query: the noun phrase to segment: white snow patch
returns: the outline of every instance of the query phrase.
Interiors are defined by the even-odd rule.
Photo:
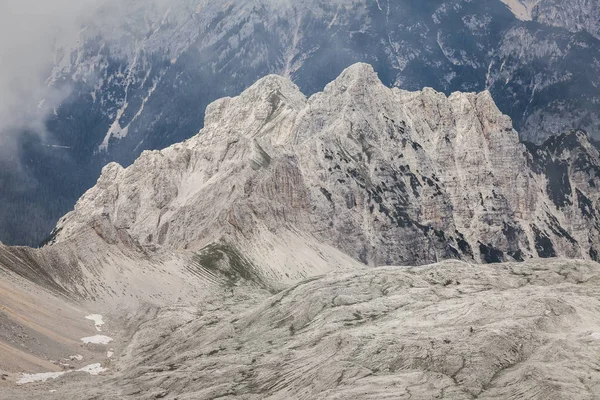
[[[100,332],[102,331],[101,327],[104,325],[103,316],[98,314],[92,314],[85,317],[86,319],[94,321],[95,325],[97,331]]]
[[[338,17],[339,11],[338,14],[337,12],[331,21],[328,26],[328,29],[332,29],[331,28],[336,22]]]
[[[145,106],[156,89],[164,73],[162,73],[159,78],[154,81],[153,86],[149,90],[146,97],[144,98],[140,107],[127,126],[121,128],[120,121],[121,118],[128,106],[127,101],[117,113],[116,117],[99,148],[100,151],[106,151],[108,147],[111,138],[121,139],[128,136],[129,126],[133,121],[137,120],[144,110]],[[178,60],[174,58],[170,60],[173,65]]]
[[[45,382],[51,379],[55,379],[67,373],[65,372],[46,372],[48,373],[28,374],[23,374],[21,378],[17,382],[18,385],[21,385],[30,383],[41,382]]]
[[[532,21],[532,12],[535,7],[539,2],[539,0],[500,0],[505,3],[517,18],[524,21]]]
[[[600,340],[600,332],[595,332],[590,335],[593,339]]]
[[[95,363],[97,364],[93,364],[89,365],[77,370],[79,372],[85,372],[91,375],[96,376],[106,371],[106,368],[103,368],[100,363]]]
[[[113,354],[114,356],[114,351],[111,347],[107,353],[107,358],[112,358]]]
[[[79,355],[69,356],[69,359],[72,361],[82,361],[84,357],[83,356],[78,354]]]
[[[45,382],[51,379],[56,379],[66,374],[73,372],[83,372],[95,376],[106,371],[106,369],[102,367],[100,363],[96,363],[84,367],[74,371],[52,372],[43,373],[35,374],[23,374],[21,378],[17,382],[18,385],[29,384],[27,383]]]
[[[115,119],[99,148],[102,152],[108,149],[109,142],[112,137],[119,139],[126,137],[128,132],[128,127],[122,128],[119,121],[127,108],[129,104],[126,102],[118,111]]]
[[[81,339],[82,342],[86,344],[107,344],[112,343],[113,339],[107,336],[101,335],[94,335],[96,336],[86,337]]]

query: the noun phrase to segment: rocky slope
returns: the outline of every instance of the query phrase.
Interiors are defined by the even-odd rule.
[[[555,0],[541,0],[533,10],[532,16],[535,21],[552,26],[561,27],[565,28],[573,32],[578,32],[583,31],[589,33],[597,38],[600,38],[600,6],[597,2],[589,0],[577,0],[567,3]]]
[[[564,28],[572,32],[577,32],[584,31],[593,35],[598,39],[600,36],[600,8],[596,1],[586,0],[576,0],[568,2],[564,2],[556,0],[502,0],[519,19],[526,21],[534,21],[546,25]]]
[[[13,244],[37,245],[87,188],[92,186],[104,165],[113,160],[127,167],[144,149],[160,149],[195,135],[203,126],[205,106],[220,97],[237,95],[259,78],[273,72],[291,78],[307,96],[319,91],[345,68],[359,61],[373,64],[385,85],[415,91],[427,86],[449,95],[455,91],[482,91],[489,88],[500,109],[511,117],[522,138],[540,143],[550,135],[577,128],[585,129],[594,137],[600,131],[597,116],[600,42],[594,35],[593,24],[578,22],[593,14],[588,2],[577,2],[577,8],[547,0],[531,11],[536,21],[519,21],[501,1],[440,0],[421,2],[374,0],[333,1],[305,0],[299,2],[195,0],[159,1],[131,0],[127,2],[107,1],[103,9],[86,22],[78,40],[61,44],[49,82],[56,91],[72,93],[62,104],[44,103],[48,117],[44,139],[25,134],[21,152],[16,156],[24,166],[19,174],[9,169],[0,171],[0,198],[5,206],[0,212],[0,240]],[[15,215],[27,215],[26,221],[17,221]]]
[[[146,152],[129,168],[109,163],[97,183],[59,223],[46,247],[37,249],[0,246],[0,317],[5,328],[0,331],[0,398],[268,398],[472,398],[591,399],[597,396],[597,353],[600,328],[598,313],[598,219],[599,152],[583,132],[570,132],[539,145],[521,145],[508,117],[499,111],[488,92],[444,94],[428,89],[414,93],[386,87],[370,65],[356,63],[320,92],[308,98],[288,79],[273,75],[263,78],[237,97],[221,99],[208,106],[204,130],[192,138],[161,151]],[[459,259],[425,267],[394,267],[389,265],[425,264],[446,259]],[[548,259],[558,256],[589,260]]]
[[[0,397],[14,399],[40,398],[153,399],[263,399],[349,399],[353,398],[376,399],[593,399],[599,397],[597,353],[600,349],[600,330],[598,293],[599,265],[595,263],[558,260],[541,260],[518,264],[475,266],[455,261],[427,267],[411,268],[386,267],[334,274],[302,283],[271,297],[249,293],[233,297],[221,296],[197,305],[176,304],[144,313],[131,323],[127,344],[106,366],[107,370],[96,378],[76,372],[47,382],[3,387]]]
[[[540,0],[502,0],[502,2],[506,4],[517,18],[524,21],[531,21],[533,18],[532,14],[537,5],[540,3]]]

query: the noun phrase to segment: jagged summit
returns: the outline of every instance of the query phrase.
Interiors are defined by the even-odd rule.
[[[378,85],[382,85],[382,84],[377,74],[371,65],[366,63],[357,63],[347,68],[332,82],[325,86],[324,92],[328,93],[333,90],[337,90],[343,92],[354,86],[361,88],[366,88],[370,87],[373,88]]]
[[[553,150],[549,143],[532,152],[521,144],[509,118],[500,112],[489,93],[454,93],[448,97],[432,89],[410,92],[384,86],[371,66],[363,63],[349,67],[323,90],[307,99],[290,80],[277,76],[266,76],[237,97],[218,100],[207,108],[205,128],[194,138],[161,151],[146,152],[126,170],[113,165],[105,169],[98,185],[83,196],[73,211],[59,222],[55,242],[66,242],[93,226],[100,235],[115,236],[114,231],[124,231],[139,245],[170,249],[199,249],[217,240],[260,246],[264,232],[298,232],[330,245],[367,264],[422,264],[449,258],[491,262],[553,256],[595,258],[595,219],[580,212],[587,200],[596,208],[595,183],[598,177],[581,178],[576,161],[564,156],[564,173],[559,179],[568,181],[573,188],[569,201],[556,202],[554,178],[556,172],[553,163],[535,164],[530,160]],[[588,168],[596,168],[598,157],[597,152],[584,160]]]

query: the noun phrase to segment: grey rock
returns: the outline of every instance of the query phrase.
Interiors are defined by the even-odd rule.
[[[170,250],[197,250],[220,240],[238,247],[251,261],[256,256],[254,250],[269,237],[302,234],[338,249],[369,265],[425,264],[453,258],[482,262],[496,262],[541,257],[597,258],[598,170],[600,165],[598,151],[581,132],[569,133],[538,147],[521,145],[509,118],[500,112],[487,91],[480,94],[455,93],[448,97],[431,89],[413,93],[385,87],[370,66],[359,63],[345,71],[322,91],[306,99],[290,81],[275,75],[262,79],[237,98],[221,99],[207,108],[206,127],[194,138],[159,152],[146,152],[127,170],[113,163],[105,168],[99,181],[57,225],[56,243],[66,242],[91,227],[107,241],[115,241],[122,230],[140,244]]]
[[[156,399],[264,399],[349,399],[354,398],[377,399],[502,399],[513,398],[542,399],[594,399],[600,395],[596,383],[599,379],[597,354],[600,349],[600,330],[598,292],[600,266],[592,262],[557,260],[536,260],[521,264],[475,265],[454,261],[426,267],[407,268],[393,267],[361,269],[350,273],[328,275],[298,284],[272,297],[254,295],[220,299],[195,306],[172,305],[141,317],[140,325],[130,338],[122,357],[110,365],[110,371],[99,377],[67,377],[41,385],[7,389],[4,393],[14,399],[34,397],[39,398]]]

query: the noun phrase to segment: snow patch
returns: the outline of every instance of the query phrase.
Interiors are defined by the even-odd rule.
[[[104,325],[103,316],[98,314],[92,314],[85,317],[86,319],[94,321],[96,330],[101,333],[102,329],[100,328]]]
[[[89,374],[93,376],[96,376],[106,371],[107,369],[102,367],[100,363],[97,363],[89,365],[77,370],[79,372],[84,372]]]
[[[113,339],[107,336],[101,335],[94,335],[96,336],[86,337],[81,339],[81,341],[85,344],[107,344],[112,343]]]
[[[111,138],[121,139],[127,136],[128,131],[128,127],[122,128],[119,122],[121,118],[128,106],[128,103],[126,102],[117,113],[116,117],[99,148],[102,152],[108,149],[109,142]]]
[[[539,0],[500,0],[506,4],[514,15],[519,19],[523,21],[532,21],[532,12],[534,8],[539,2]]]
[[[23,374],[21,378],[17,382],[18,385],[29,384],[27,383],[45,382],[51,379],[56,379],[66,374],[73,372],[82,372],[87,373],[91,375],[96,376],[106,371],[108,369],[103,368],[100,363],[96,363],[84,367],[74,371],[52,372],[43,373],[35,374]]]
[[[28,374],[23,374],[21,378],[17,382],[18,385],[21,385],[30,383],[41,382],[45,382],[51,379],[56,379],[68,372],[46,372],[48,373]]]

